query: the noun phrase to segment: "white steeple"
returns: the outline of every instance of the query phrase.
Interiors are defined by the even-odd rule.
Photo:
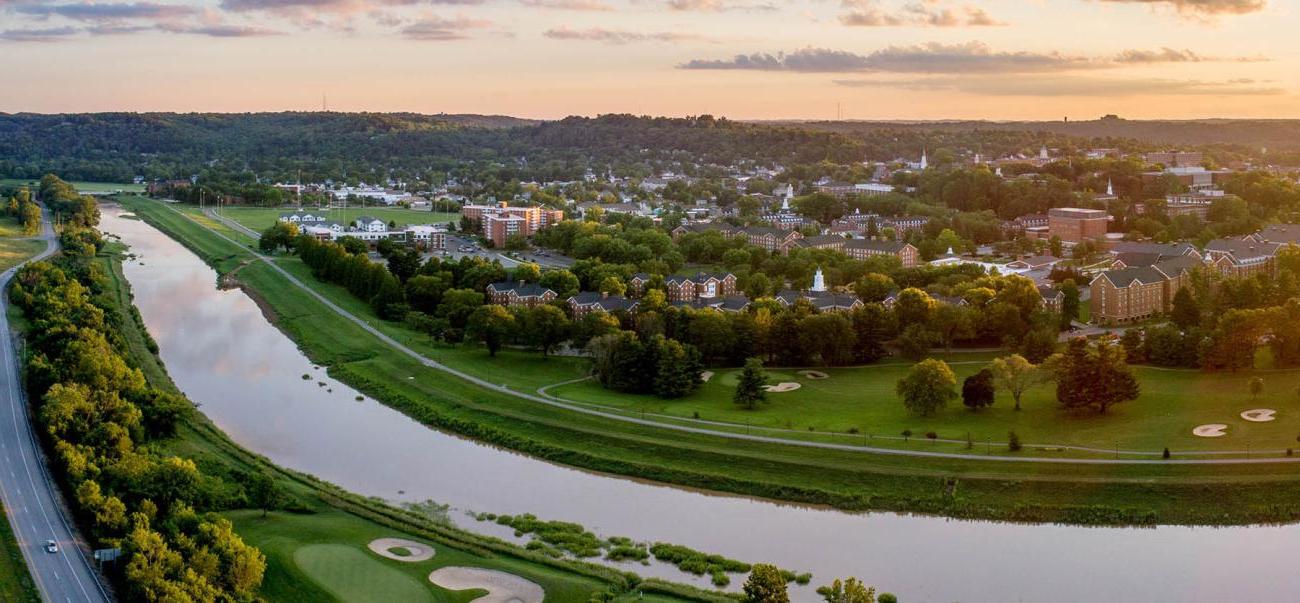
[[[999,177],[1003,177],[1002,167],[998,166],[995,171],[995,175]]]
[[[1113,197],[1115,195],[1112,181],[1109,177],[1108,180],[1106,195]]]
[[[1046,146],[1042,146],[1040,149],[1039,158],[1045,160],[1049,158],[1048,151]]]
[[[923,146],[923,152],[920,161],[919,166],[921,170],[925,170],[928,166],[927,151]]]
[[[822,270],[819,265],[815,273],[814,280],[811,290],[813,292],[826,292],[826,288],[824,276]]]

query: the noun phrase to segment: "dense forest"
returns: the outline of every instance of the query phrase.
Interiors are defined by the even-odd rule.
[[[555,180],[577,180],[588,170],[643,177],[665,168],[708,175],[711,166],[753,162],[760,165],[814,164],[825,161],[841,164],[919,156],[923,148],[935,153],[983,152],[987,157],[1036,152],[1041,145],[1068,151],[1099,146],[1141,151],[1154,147],[1153,122],[1122,122],[1124,127],[1061,133],[1056,124],[926,123],[922,124],[837,122],[784,125],[743,123],[715,117],[657,118],[614,115],[543,122],[481,116],[308,112],[244,114],[113,113],[49,115],[0,113],[0,178],[36,178],[53,170],[71,180],[128,182],[137,175],[160,180],[217,172],[225,179],[238,178],[246,182],[289,181],[376,181],[388,177],[422,179],[434,173],[449,177]],[[1202,135],[1197,142],[1228,141],[1257,147],[1278,137],[1253,127],[1254,122],[1225,122],[1223,133]],[[1223,150],[1229,156],[1245,155],[1244,147]]]
[[[854,121],[764,122],[772,125],[829,131],[852,136],[869,136],[901,132],[924,132],[937,138],[978,133],[1008,137],[1031,135],[1053,135],[1063,139],[1070,138],[1103,141],[1102,147],[1126,146],[1134,144],[1151,147],[1172,146],[1212,147],[1218,154],[1235,153],[1244,157],[1266,155],[1269,161],[1287,165],[1300,164],[1300,120],[1262,119],[1150,120],[1127,120],[1112,115],[1100,119],[1079,121],[962,121],[888,122]]]

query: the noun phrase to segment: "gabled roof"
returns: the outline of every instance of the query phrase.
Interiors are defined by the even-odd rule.
[[[819,235],[803,238],[797,243],[801,246],[808,247],[813,247],[825,245],[843,245],[847,240],[843,236],[831,234]]]
[[[517,281],[503,281],[489,284],[488,288],[495,292],[502,293],[513,291],[517,295],[521,297],[540,297],[549,292],[555,296],[556,292],[548,288],[542,286],[536,283],[521,283]]]
[[[1201,260],[1189,255],[1162,260],[1154,265],[1155,268],[1171,278],[1179,275],[1179,274],[1193,270],[1197,267],[1202,265]]]
[[[846,242],[845,249],[861,249],[877,251],[894,254],[898,253],[907,247],[909,244],[903,241],[889,241],[858,239],[854,239]]]
[[[1110,253],[1117,256],[1121,254],[1132,253],[1155,254],[1162,258],[1179,256],[1197,253],[1196,248],[1189,243],[1152,243],[1121,241],[1115,243],[1111,246]]]
[[[1101,273],[1097,278],[1105,278],[1115,286],[1119,288],[1129,287],[1134,281],[1144,285],[1159,283],[1167,280],[1167,275],[1153,267],[1133,267],[1116,270],[1112,270]]]
[[[1274,224],[1266,227],[1252,236],[1257,240],[1267,242],[1295,244],[1300,244],[1300,224]]]
[[[640,304],[637,301],[620,296],[612,295],[606,296],[600,292],[588,292],[581,292],[569,298],[569,303],[580,306],[585,306],[598,307],[606,311],[625,310],[631,310]]]
[[[1216,239],[1206,244],[1206,251],[1231,255],[1236,260],[1247,260],[1274,256],[1281,247],[1281,243],[1263,242],[1258,242],[1251,240],[1229,239]]]

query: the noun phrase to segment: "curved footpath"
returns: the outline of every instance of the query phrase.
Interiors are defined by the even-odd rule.
[[[10,337],[6,311],[8,303],[6,294],[0,293],[0,327],[4,335],[4,343],[0,348],[0,381],[4,381],[0,388],[0,493],[20,548],[43,599],[50,602],[106,602],[112,599],[100,581],[87,550],[74,525],[65,515],[61,494],[50,475],[31,421],[20,378],[21,370],[14,338]],[[38,261],[53,255],[58,248],[48,210],[43,217],[43,239],[47,241],[46,250],[27,261]],[[22,264],[0,274],[0,292],[4,290]],[[59,553],[48,553],[44,548],[46,540],[55,540],[59,546]]]
[[[1068,458],[979,456],[957,453],[895,449],[869,446],[797,440],[768,436],[726,432],[627,416],[565,401],[561,399],[512,390],[507,386],[493,383],[430,359],[382,332],[363,319],[352,314],[324,296],[275,263],[273,259],[258,252],[249,250],[255,257],[270,266],[290,282],[342,317],[353,322],[389,346],[427,367],[447,373],[484,388],[545,405],[616,421],[682,432],[755,442],[885,455],[1017,463],[1041,463],[1091,465],[1216,465],[1293,463],[1300,462],[1300,457],[1224,459],[1075,459]],[[240,232],[256,238],[260,235],[236,222],[205,208],[205,214]],[[166,204],[161,204],[226,241],[242,248],[248,248],[241,243],[205,226],[191,217]]]

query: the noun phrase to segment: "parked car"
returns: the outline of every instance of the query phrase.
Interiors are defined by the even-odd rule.
[[[54,540],[47,540],[44,547],[47,553],[57,553],[59,550],[57,542]]]

